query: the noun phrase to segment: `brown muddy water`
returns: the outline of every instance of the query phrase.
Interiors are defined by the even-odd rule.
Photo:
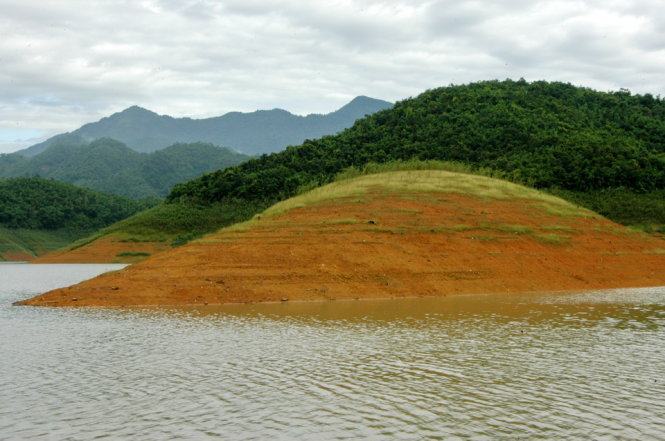
[[[111,265],[4,265],[0,266],[0,439],[259,439],[541,439],[665,439],[665,287],[572,294],[504,296],[485,295],[424,299],[224,306],[184,310],[119,310],[12,307],[12,302],[54,287],[66,285],[118,267]]]

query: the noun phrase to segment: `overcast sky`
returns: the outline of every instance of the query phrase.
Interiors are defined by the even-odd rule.
[[[498,78],[562,80],[603,90],[627,88],[633,91],[665,95],[665,10],[663,0],[398,0],[392,1],[354,0],[334,1],[268,0],[108,0],[0,0],[0,152],[14,151],[53,134],[71,129],[136,104],[166,115],[198,117],[215,116],[233,110],[248,111],[278,107],[300,114],[330,112],[359,94],[393,101],[412,96],[426,89],[443,85]]]

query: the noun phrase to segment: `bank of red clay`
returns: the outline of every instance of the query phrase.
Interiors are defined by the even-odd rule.
[[[110,235],[102,237],[82,246],[72,249],[66,249],[52,252],[35,258],[32,262],[35,263],[133,263],[142,260],[146,257],[171,248],[166,242],[138,242],[128,241],[121,238]]]
[[[19,261],[18,262],[34,261],[35,256],[26,252],[18,251],[9,251],[0,255],[0,260],[3,260],[13,262]]]
[[[291,210],[254,221],[245,227],[223,230],[188,245],[158,254],[123,270],[103,275],[72,287],[56,290],[21,303],[27,305],[54,306],[115,306],[209,304],[298,300],[322,300],[416,296],[437,296],[464,293],[513,293],[533,291],[553,291],[665,285],[665,240],[631,231],[599,217],[564,216],[550,213],[527,199],[491,199],[453,193],[375,192],[361,197],[346,197]]]

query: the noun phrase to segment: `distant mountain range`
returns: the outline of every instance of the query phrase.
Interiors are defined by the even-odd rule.
[[[299,145],[306,139],[312,139],[334,134],[353,125],[356,120],[372,113],[392,107],[392,103],[363,96],[359,96],[341,108],[331,113],[323,115],[315,114],[300,116],[281,109],[261,110],[249,113],[232,112],[221,116],[203,119],[175,118],[165,115],[160,115],[136,105],[93,123],[86,124],[75,131],[57,135],[45,141],[17,152],[21,156],[32,157],[56,145],[83,145],[100,138],[111,138],[121,142],[136,152],[148,153],[163,149],[176,143],[204,142],[229,147],[249,155],[256,155],[279,151],[289,145]]]
[[[130,197],[136,199],[147,197],[164,197],[172,186],[210,171],[224,168],[241,163],[250,157],[234,151],[205,143],[175,144],[162,150],[150,153],[138,153],[120,142],[109,138],[101,138],[88,143],[68,143],[64,138],[59,138],[49,148],[36,156],[27,158],[17,154],[0,155],[0,177],[38,176],[57,180],[99,191]]]

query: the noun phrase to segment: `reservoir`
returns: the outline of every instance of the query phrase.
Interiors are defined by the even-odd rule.
[[[17,307],[12,302],[117,269],[123,265],[50,265],[4,264],[0,266],[0,439],[185,439],[218,438],[236,440],[267,439],[448,439],[471,437],[482,439],[665,439],[665,287],[580,293],[512,295],[473,295],[413,299],[231,305],[182,309],[84,309]]]

